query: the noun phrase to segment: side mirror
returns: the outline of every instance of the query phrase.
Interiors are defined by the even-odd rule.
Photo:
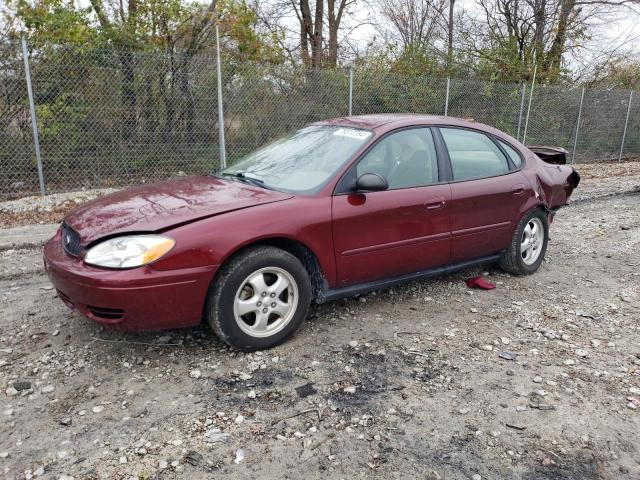
[[[356,191],[363,192],[371,192],[382,191],[387,190],[389,186],[387,180],[381,176],[377,174],[373,173],[364,173],[357,179],[355,187]]]

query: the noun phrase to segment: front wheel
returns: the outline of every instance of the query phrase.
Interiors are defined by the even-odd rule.
[[[501,256],[500,263],[502,269],[512,274],[521,275],[531,274],[538,270],[544,258],[548,242],[548,223],[546,213],[540,209],[535,209],[523,216],[515,232],[509,247]]]
[[[228,344],[239,349],[247,351],[270,348],[282,343],[299,327],[306,317],[311,299],[311,285],[307,271],[299,260],[291,254],[280,249],[268,246],[262,246],[249,249],[231,260],[222,267],[210,290],[205,308],[205,314],[215,333]]]

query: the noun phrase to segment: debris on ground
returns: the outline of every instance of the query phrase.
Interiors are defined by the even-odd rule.
[[[469,288],[475,288],[487,290],[491,290],[496,288],[496,285],[492,283],[487,280],[482,276],[477,276],[468,278],[464,281]]]

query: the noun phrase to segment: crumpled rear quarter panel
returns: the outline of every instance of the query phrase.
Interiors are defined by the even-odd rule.
[[[535,178],[540,196],[541,201],[548,209],[553,210],[566,205],[573,191],[577,186],[580,180],[580,177],[573,167],[566,165],[553,165],[538,161],[539,166],[535,172]]]

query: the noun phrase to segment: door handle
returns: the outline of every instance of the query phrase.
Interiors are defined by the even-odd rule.
[[[439,197],[432,200],[427,203],[425,203],[425,208],[428,210],[433,210],[441,208],[446,204],[446,199],[442,197]]]
[[[523,194],[525,190],[525,185],[523,184],[517,184],[511,187],[511,192],[514,196],[518,196]]]

